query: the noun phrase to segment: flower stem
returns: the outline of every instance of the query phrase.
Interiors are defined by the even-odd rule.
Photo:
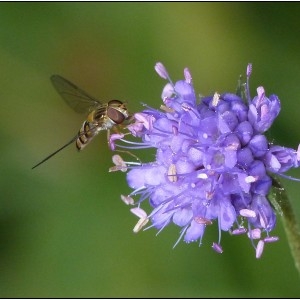
[[[298,224],[290,202],[286,196],[283,202],[282,200],[281,207],[283,214],[283,219],[282,217],[284,227],[287,237],[292,254],[294,259],[295,264],[300,276],[300,232]]]
[[[288,197],[285,189],[284,189],[278,176],[271,175],[272,181],[272,186],[271,191],[268,197],[275,210],[282,216],[283,224],[287,237],[290,248],[294,259],[295,264],[300,276],[300,232],[296,217],[293,211],[293,209]]]

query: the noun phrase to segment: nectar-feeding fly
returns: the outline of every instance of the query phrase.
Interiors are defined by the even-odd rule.
[[[74,142],[76,143],[76,148],[80,151],[101,131],[107,130],[109,139],[110,129],[114,129],[120,125],[124,125],[128,122],[129,123],[131,117],[128,111],[125,103],[119,100],[111,100],[105,103],[99,101],[66,79],[58,75],[52,75],[50,79],[54,87],[68,105],[75,111],[79,113],[86,113],[88,114],[79,131],[70,141],[44,159],[33,167],[31,168],[33,169],[42,164],[63,149]]]

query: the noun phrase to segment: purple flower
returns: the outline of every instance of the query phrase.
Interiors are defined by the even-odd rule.
[[[157,151],[153,162],[125,162],[118,156],[114,158],[115,165],[110,171],[120,170],[125,172],[128,168],[127,178],[128,186],[134,190],[127,196],[122,196],[122,200],[127,204],[136,206],[131,211],[140,218],[133,232],[137,232],[151,220],[151,225],[146,228],[154,227],[160,231],[168,225],[172,223],[180,227],[180,234],[175,246],[182,238],[186,243],[198,241],[201,245],[206,228],[217,222],[220,235],[211,247],[217,252],[222,254],[221,239],[221,231],[228,231],[233,235],[246,234],[256,250],[256,257],[260,258],[265,244],[279,239],[270,235],[276,224],[275,212],[268,199],[272,184],[271,173],[280,175],[291,168],[299,165],[299,151],[271,144],[264,135],[280,112],[280,101],[276,95],[266,96],[263,86],[257,89],[257,96],[250,98],[249,79],[252,69],[250,63],[247,68],[247,82],[244,93],[248,99],[243,99],[237,95],[229,93],[220,94],[204,97],[198,103],[190,72],[186,67],[184,71],[184,80],[180,80],[173,84],[163,64],[157,62],[155,69],[162,79],[169,80],[162,92],[162,103],[160,111],[147,106],[143,111],[135,114],[133,122],[127,127],[129,132],[125,134],[116,134],[111,136],[110,143],[112,149],[119,148],[132,149],[153,148]],[[148,215],[141,207],[145,200],[149,200],[152,210]],[[130,134],[135,140],[127,139]],[[137,199],[135,203],[133,197]]]

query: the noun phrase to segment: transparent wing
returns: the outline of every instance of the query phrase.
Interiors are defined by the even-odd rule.
[[[50,79],[53,85],[57,91],[62,97],[67,104],[75,111],[79,113],[85,113],[92,110],[97,107],[102,105],[100,102],[72,83],[59,75],[52,75]]]

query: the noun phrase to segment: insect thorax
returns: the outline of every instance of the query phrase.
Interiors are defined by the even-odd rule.
[[[102,106],[97,108],[90,113],[87,118],[87,120],[91,125],[93,124],[98,127],[99,130],[106,130],[112,128],[113,126],[122,124],[129,116],[128,110],[127,109],[124,103],[119,100],[110,100],[108,103]]]

